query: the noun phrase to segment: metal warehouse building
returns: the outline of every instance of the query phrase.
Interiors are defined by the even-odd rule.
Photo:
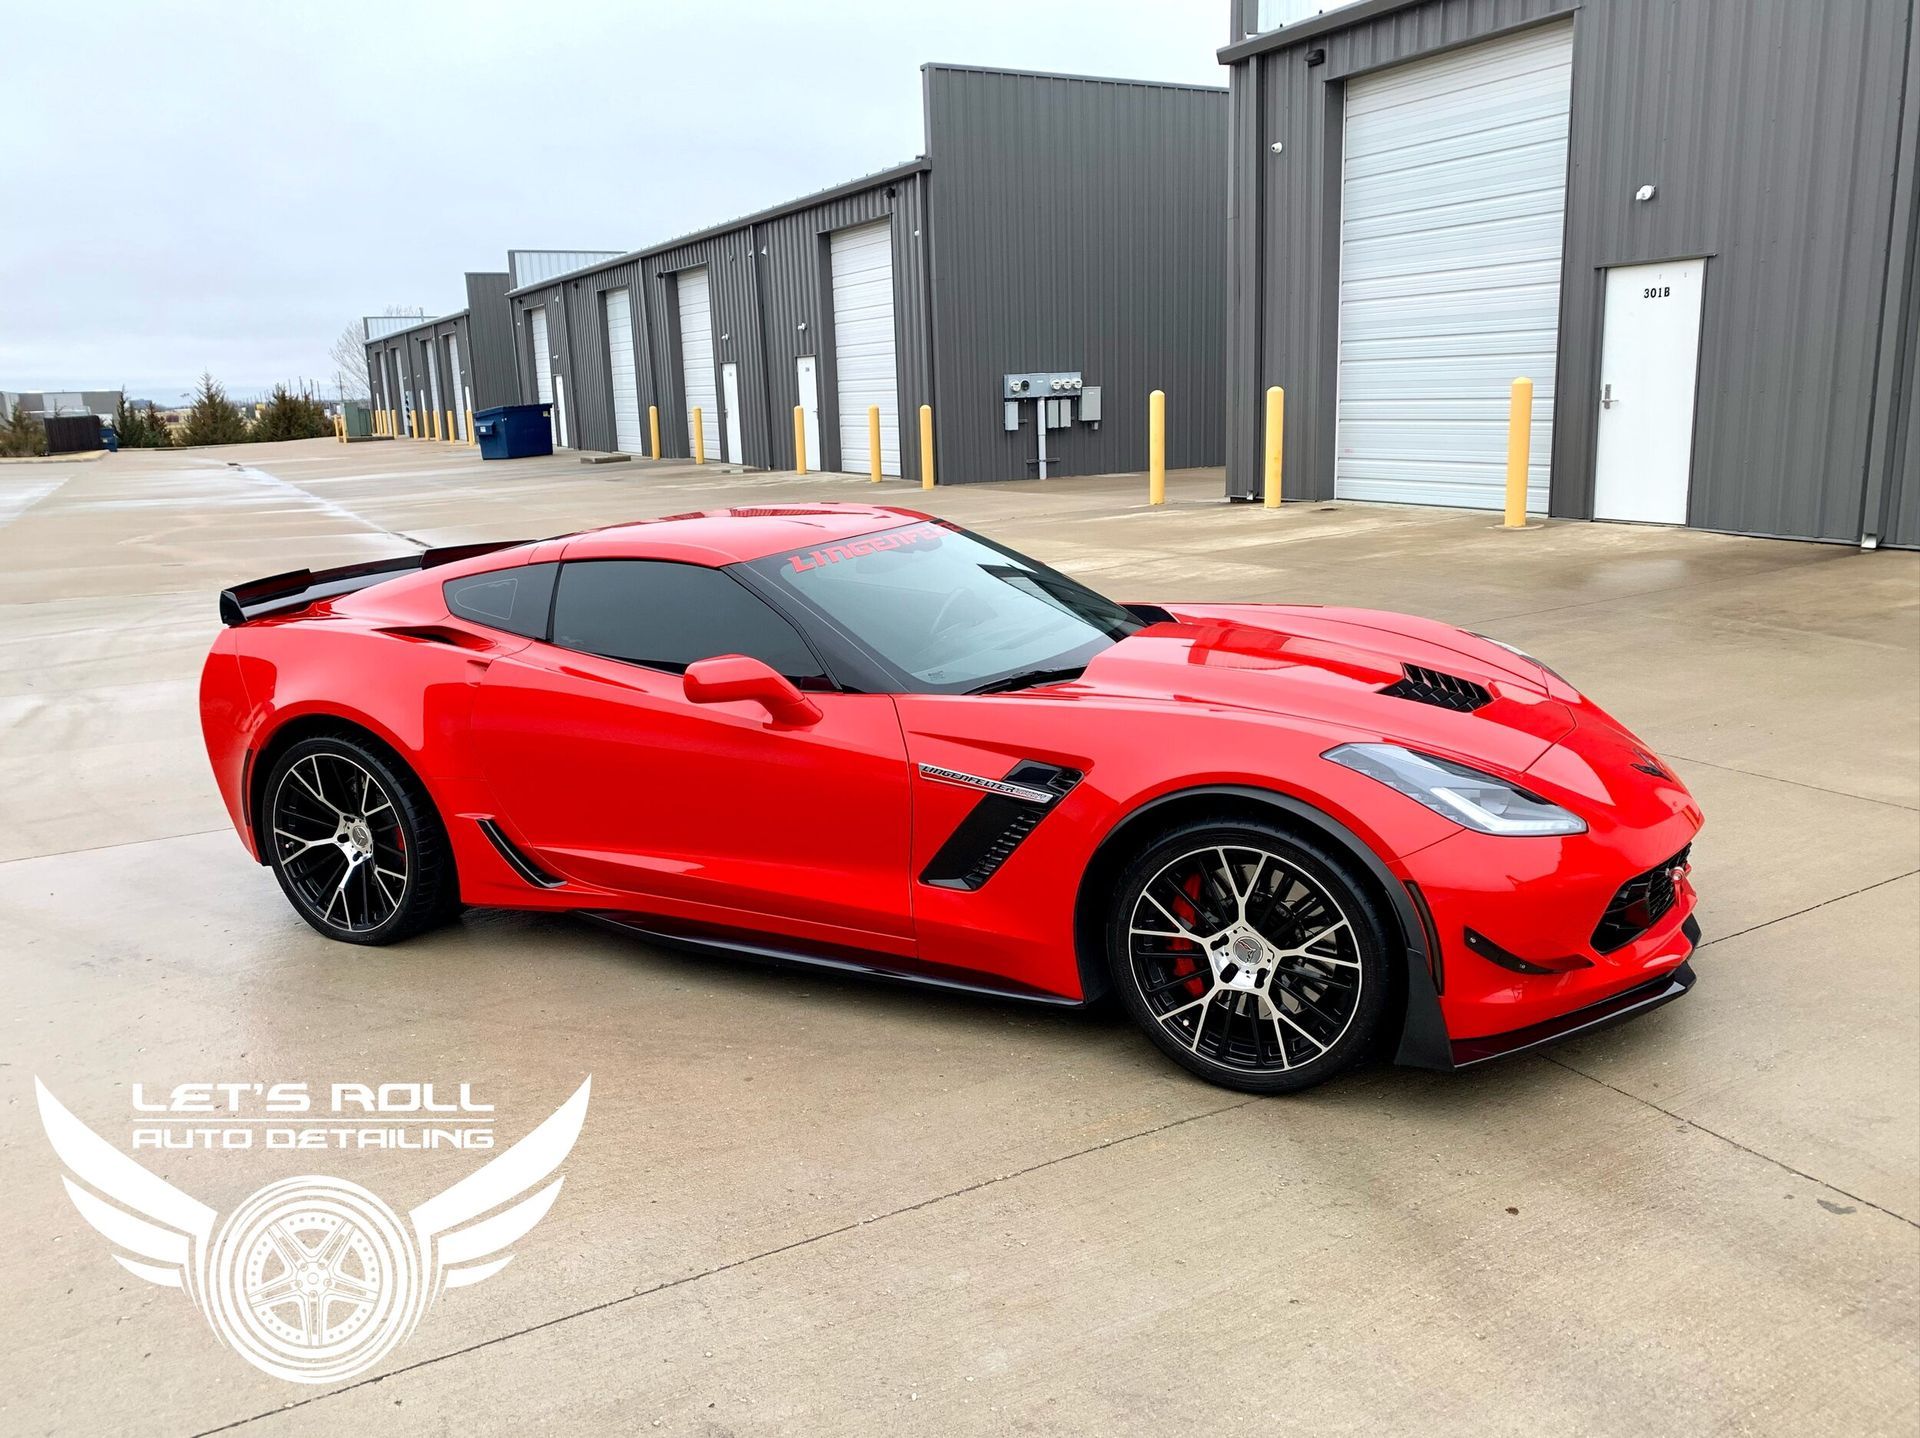
[[[650,249],[556,269],[548,252],[519,252],[510,300],[521,401],[552,401],[557,441],[571,447],[649,453],[648,407],[658,406],[665,454],[689,457],[697,408],[707,459],[783,469],[796,464],[792,411],[804,409],[808,468],[867,472],[869,407],[879,408],[883,472],[918,479],[917,409],[932,405],[938,481],[948,483],[1137,469],[1145,459],[1148,392],[1167,391],[1170,465],[1219,464],[1224,431],[1225,92],[1217,89],[933,65],[924,67],[925,157]]]
[[[473,411],[515,402],[519,391],[507,295],[511,282],[508,272],[472,272],[465,276],[468,307],[437,319],[384,316],[364,319],[369,385],[374,408],[393,414],[396,434],[423,437],[464,435]]]
[[[1262,387],[1288,390],[1285,471],[1289,495],[1498,507],[1505,468],[1508,382],[1520,375],[1536,381],[1530,507],[1564,517],[1670,522],[1739,533],[1860,543],[1920,545],[1920,427],[1913,380],[1920,324],[1915,295],[1916,23],[1911,0],[1366,0],[1286,23],[1306,6],[1235,0],[1230,69],[1228,493],[1251,498],[1260,487]]]

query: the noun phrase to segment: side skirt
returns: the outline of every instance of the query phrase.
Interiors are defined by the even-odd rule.
[[[744,958],[776,967],[796,967],[866,979],[1057,1008],[1085,1008],[1084,1001],[1011,984],[1003,984],[934,966],[916,968],[890,956],[858,950],[776,944],[762,936],[723,931],[661,928],[656,921],[616,911],[579,910],[580,915],[590,921],[664,947],[704,957],[734,960]]]

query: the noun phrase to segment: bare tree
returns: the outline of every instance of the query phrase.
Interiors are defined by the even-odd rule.
[[[329,353],[341,375],[342,400],[351,398],[370,400],[371,392],[366,359],[366,337],[363,321],[357,320],[347,325],[333,343]],[[418,307],[388,305],[381,313],[386,316],[425,318],[425,310]]]

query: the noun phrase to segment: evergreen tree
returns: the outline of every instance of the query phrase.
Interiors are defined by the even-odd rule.
[[[155,442],[152,435],[152,423],[148,411],[129,405],[124,388],[118,400],[113,424],[121,449],[152,447]]]
[[[208,372],[203,374],[199,390],[179,436],[179,442],[187,446],[218,445],[242,442],[248,438],[248,426],[234,403],[228,399],[223,389]]]
[[[309,393],[293,393],[282,383],[275,387],[252,429],[251,438],[258,442],[316,438],[333,435],[333,426],[320,400]]]
[[[39,418],[26,410],[24,405],[17,404],[5,425],[0,427],[0,455],[13,457],[43,455],[47,452],[45,429]]]

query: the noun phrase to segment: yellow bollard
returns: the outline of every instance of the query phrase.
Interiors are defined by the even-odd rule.
[[[1156,389],[1150,393],[1149,408],[1149,504],[1157,506],[1165,503],[1165,396],[1163,391]]]
[[[803,407],[797,404],[793,408],[793,432],[796,454],[794,472],[803,476],[808,473],[807,466],[805,427],[805,415]]]
[[[880,414],[879,407],[875,405],[868,408],[868,432],[870,455],[870,482],[879,484],[883,479],[882,461]]]
[[[695,463],[703,465],[705,461],[705,455],[702,407],[693,407],[692,412],[692,426],[694,457]]]
[[[465,415],[466,441],[470,447],[476,444],[476,440],[473,411],[469,409]]]
[[[446,439],[450,442],[458,442],[459,430],[455,411],[448,411],[446,417]]]
[[[1511,388],[1504,528],[1526,528],[1527,481],[1529,465],[1533,394],[1533,383],[1530,378],[1520,377],[1513,380]]]
[[[935,488],[933,418],[930,404],[922,404],[919,409],[921,487],[926,491]]]
[[[441,429],[441,412],[433,411],[430,416],[431,420],[430,433],[432,439],[438,441],[442,438]]]
[[[1274,385],[1266,391],[1266,423],[1264,465],[1264,507],[1278,510],[1282,503],[1284,444],[1284,389]]]
[[[657,405],[650,405],[648,410],[651,442],[651,457],[656,460],[662,458],[660,432],[659,411]]]

